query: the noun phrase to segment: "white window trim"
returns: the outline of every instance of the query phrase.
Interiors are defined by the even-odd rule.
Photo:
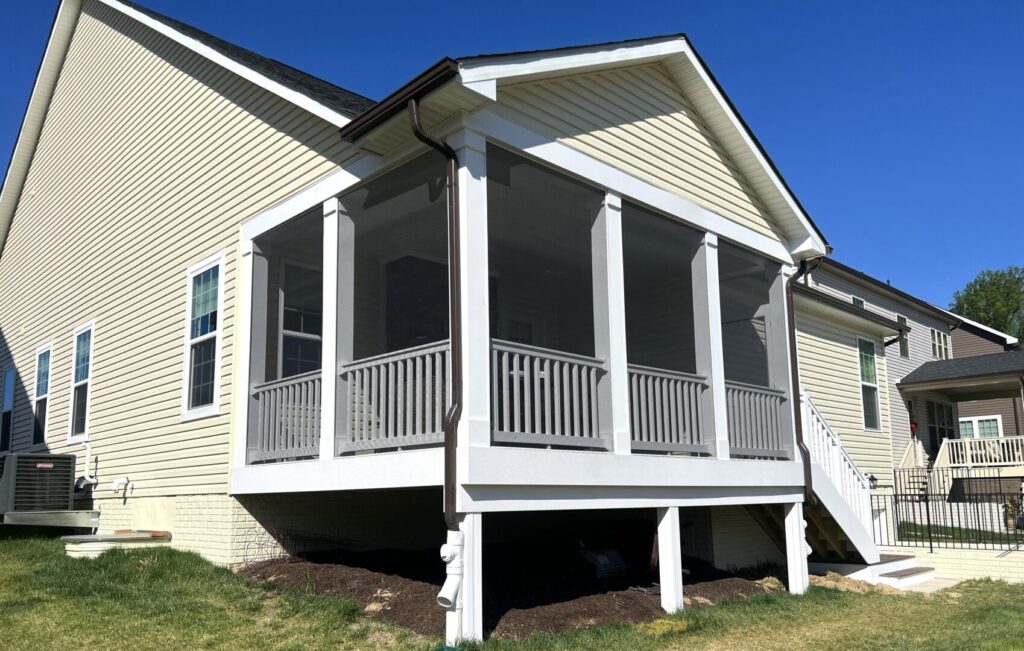
[[[950,340],[948,333],[942,331],[931,327],[932,358],[941,360],[952,358],[952,352]]]
[[[851,302],[855,307],[859,307],[862,309],[867,309],[867,304],[865,300],[861,297],[856,295],[851,294]],[[858,300],[860,303],[860,305],[857,304]]]
[[[959,430],[959,424],[964,421],[968,421],[972,423],[973,430],[974,434],[973,439],[986,440],[993,440],[991,439],[984,439],[976,434],[979,432],[977,426],[979,421],[995,420],[998,428],[998,438],[1004,438],[1004,433],[1002,419],[1001,415],[983,415],[985,416],[967,417],[962,416],[958,418],[958,435],[961,438]]]
[[[48,343],[36,349],[34,357],[34,364],[32,410],[33,419],[30,440],[34,439],[35,423],[38,401],[42,399],[47,399],[47,425],[49,425],[50,407],[49,395],[53,377],[54,362],[53,349],[52,343]],[[40,355],[49,352],[49,376],[47,382],[47,392],[41,395],[37,393],[38,389],[39,361]],[[42,442],[32,444],[29,449],[32,451],[45,448],[50,427],[46,427]],[[90,381],[91,379],[91,367],[90,369]]]
[[[859,400],[861,407],[862,426],[865,431],[878,432],[882,431],[882,419],[880,399],[881,395],[880,387],[878,381],[879,370],[878,365],[878,347],[877,342],[871,339],[857,336],[857,351],[858,387],[862,389],[865,385],[875,387],[875,394],[876,412],[878,419],[878,427],[870,427],[866,426],[863,393],[861,389]],[[869,342],[872,346],[874,353],[875,363],[876,383],[865,382],[862,378],[860,362],[860,341]]]
[[[67,442],[71,444],[87,442],[89,438],[89,417],[92,410],[92,398],[94,367],[94,354],[96,343],[96,329],[94,320],[76,327],[71,340],[71,369],[69,385],[70,391],[68,413],[68,433]],[[86,394],[85,427],[81,434],[73,435],[74,417],[74,389],[83,382],[75,382],[74,376],[76,349],[78,336],[87,331],[91,331],[88,362],[89,370],[88,378],[84,381],[87,385]],[[51,357],[51,372],[52,370],[52,355]]]
[[[284,304],[285,292],[284,284],[285,270],[288,265],[322,273],[322,267],[317,265],[288,258],[283,258],[280,263],[279,270],[277,338],[277,378],[283,378],[283,345],[286,332],[283,326],[285,305]],[[287,336],[322,342],[324,337],[288,330]]]
[[[225,266],[226,254],[221,251],[193,265],[186,270],[186,296],[184,312],[183,341],[182,382],[180,410],[182,422],[221,415],[221,396],[222,348],[224,320],[223,306],[225,281]],[[192,340],[190,334],[193,277],[214,267],[218,267],[217,327],[214,333]],[[190,366],[190,351],[192,344],[211,338],[215,338],[213,403],[196,408],[189,408]]]

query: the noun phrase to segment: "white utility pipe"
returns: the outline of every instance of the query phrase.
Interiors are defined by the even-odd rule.
[[[83,489],[87,486],[96,486],[99,482],[95,476],[90,474],[91,456],[91,450],[89,442],[83,442],[83,446],[85,451],[85,455],[84,472],[83,476],[76,481],[76,488],[80,490]]]
[[[114,480],[111,484],[111,490],[116,494],[122,491],[127,495],[134,491],[134,482],[130,480],[127,476]]]
[[[461,587],[463,570],[463,532],[448,530],[447,544],[442,545],[440,552],[441,559],[446,563],[447,577],[437,597],[437,603],[448,610],[457,609],[458,599]]]

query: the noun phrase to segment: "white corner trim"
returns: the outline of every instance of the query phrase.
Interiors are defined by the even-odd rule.
[[[490,140],[508,145],[521,152],[579,178],[588,184],[620,195],[624,200],[637,202],[665,215],[679,219],[700,230],[712,233],[785,264],[793,264],[793,259],[784,244],[717,214],[682,196],[661,188],[544,135],[537,133],[515,120],[515,111],[502,106],[493,106],[482,109],[466,118],[466,126],[479,132]]]
[[[71,340],[70,398],[68,412],[68,430],[67,443],[74,444],[89,441],[89,417],[92,411],[92,399],[95,371],[94,366],[96,342],[96,326],[95,321],[90,321],[75,328]],[[81,434],[76,435],[72,434],[74,417],[74,390],[76,383],[74,377],[75,360],[77,339],[80,334],[87,331],[91,332],[89,352],[89,373],[87,381],[86,397],[85,428]]]
[[[252,69],[247,67],[167,25],[115,0],[97,0],[116,10],[230,71],[293,104],[340,128],[352,119],[305,95],[283,85]]]
[[[220,396],[222,365],[222,348],[224,321],[225,265],[226,255],[223,250],[187,268],[186,275],[186,296],[184,314],[182,370],[182,382],[180,407],[181,421],[185,422],[221,414],[221,400]],[[188,401],[191,368],[190,361],[191,338],[190,333],[193,277],[214,267],[218,268],[217,307],[217,327],[214,335],[215,345],[213,403],[197,408],[189,408]]]

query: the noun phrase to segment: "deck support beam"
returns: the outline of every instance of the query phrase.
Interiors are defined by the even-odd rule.
[[[784,505],[785,513],[784,519],[789,593],[794,594],[803,594],[809,588],[809,579],[807,559],[805,524],[803,516],[803,503],[797,502]]]
[[[692,274],[696,373],[707,378],[708,389],[703,392],[702,407],[702,425],[704,438],[712,447],[712,456],[727,460],[730,456],[727,414],[718,254],[718,236],[712,233],[705,233],[691,263]]]
[[[658,530],[657,528],[659,573],[661,593],[661,606],[668,614],[683,609],[683,574],[680,529],[679,507],[675,507],[657,508]]]
[[[598,378],[597,390],[598,402],[598,424],[601,435],[609,444],[614,454],[630,454],[631,448],[626,330],[621,197],[608,192],[593,224],[591,233],[592,261],[593,311],[595,357],[606,362],[606,372]]]

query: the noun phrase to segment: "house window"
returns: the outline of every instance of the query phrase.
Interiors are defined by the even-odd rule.
[[[931,338],[932,356],[936,359],[950,359],[950,343],[948,333],[940,331],[935,329],[931,329]]]
[[[865,303],[862,298],[856,296],[852,296],[852,302],[854,306],[860,308],[865,309]]]
[[[284,264],[282,269],[281,338],[279,368],[281,377],[288,377],[321,369],[323,284],[322,271],[291,264]]]
[[[14,367],[8,367],[4,373],[3,377],[2,392],[2,411],[0,411],[0,451],[10,451],[12,434],[13,402],[15,383],[15,371]]]
[[[51,362],[51,348],[48,346],[37,352],[35,371],[35,385],[33,403],[33,436],[32,440],[33,446],[42,445],[45,441],[46,424]]]
[[[859,339],[858,341],[862,404],[863,424],[865,429],[874,430],[880,429],[880,407],[874,342],[864,339]]]
[[[910,344],[908,334],[906,331],[902,331],[900,337],[898,345],[899,347],[899,355],[903,358],[910,358]],[[898,314],[896,318],[898,324],[905,327],[908,322],[906,317]]]
[[[1003,436],[1001,417],[997,415],[995,416],[987,416],[963,418],[959,419],[960,438],[999,438]]]
[[[191,268],[187,274],[187,294],[188,316],[186,323],[185,377],[183,383],[184,392],[182,402],[183,418],[203,417],[219,413],[218,395],[219,381],[219,368],[222,302],[221,283],[224,256],[220,254]]]
[[[73,353],[71,422],[70,434],[72,438],[79,437],[83,438],[87,437],[87,429],[91,380],[91,368],[93,344],[93,324],[88,324],[77,329],[74,336]]]

